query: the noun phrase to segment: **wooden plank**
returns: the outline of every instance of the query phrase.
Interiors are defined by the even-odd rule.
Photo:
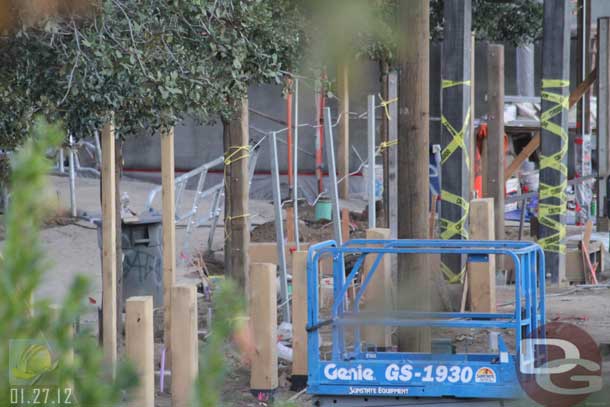
[[[468,281],[470,304],[470,310],[473,312],[496,312],[496,303],[495,256],[490,255],[487,262],[471,261],[468,262]],[[494,202],[493,198],[484,198],[480,199],[472,200],[470,204],[470,229],[471,239],[476,240],[495,240],[494,227]]]
[[[171,290],[172,300],[172,311],[171,341],[173,345],[171,349],[172,357],[172,378],[171,382],[172,406],[177,407],[190,407],[194,383],[198,373],[198,326],[196,289],[195,285],[175,285]]]
[[[471,0],[444,2],[444,17],[445,21],[441,71],[442,87],[442,121],[441,138],[442,156],[441,193],[441,239],[465,239],[468,235],[467,204],[470,199],[470,170],[469,153],[471,141],[470,126],[470,111],[471,45],[471,32],[472,4]],[[444,269],[456,275],[462,272],[464,265],[464,256],[456,255],[441,255],[441,262]]]
[[[295,241],[294,215],[294,207],[290,206],[288,206],[285,210],[285,218],[284,223],[285,221],[286,239],[289,241]]]
[[[171,350],[171,337],[170,333],[171,325],[171,291],[175,281],[176,255],[175,224],[175,173],[174,150],[174,129],[172,128],[161,133],[162,208],[162,215],[163,233],[162,237],[163,253],[164,321],[164,343],[166,349]],[[169,352],[170,357],[167,362],[171,367],[171,352]]]
[[[115,133],[113,123],[107,123],[102,130],[102,173],[101,177],[102,189],[102,264],[103,322],[103,345],[105,362],[114,369],[117,357],[117,341],[116,320],[117,316],[116,287],[116,231],[115,182]]]
[[[252,263],[250,273],[250,319],[255,350],[252,359],[251,369],[250,386],[253,391],[265,393],[274,390],[278,387],[277,327],[277,297],[276,268],[275,264],[263,263]]]
[[[342,232],[342,236],[344,241],[348,241],[350,238],[350,213],[348,209],[346,208],[342,208],[341,211]]]
[[[251,242],[248,249],[251,264],[252,263],[267,263],[278,264],[277,242]],[[295,242],[286,242],[286,258],[289,259],[291,249],[296,247]],[[302,250],[307,250],[310,244],[307,242],[301,242],[300,246]]]
[[[545,251],[546,274],[550,276],[549,283],[556,285],[563,284],[565,279],[565,248],[563,240],[565,239],[565,193],[560,186],[565,185],[567,178],[568,108],[558,108],[557,96],[569,98],[570,36],[570,21],[572,6],[570,0],[558,0],[551,2],[544,2],[544,28],[542,52],[542,90],[556,96],[542,98],[541,109],[541,150],[540,187],[539,216],[538,242]],[[545,114],[550,116],[544,120]],[[544,157],[548,157],[545,164]]]
[[[495,240],[504,240],[504,216],[505,208],[504,201],[505,193],[504,170],[504,139],[505,135],[504,124],[504,46],[491,43],[488,48],[488,139],[487,146],[488,150],[486,166],[485,196],[493,198],[495,209]]]
[[[307,380],[308,368],[307,331],[306,332],[307,318],[307,272],[306,268],[308,251],[298,251],[293,253],[292,258],[293,293],[292,298],[292,318],[293,338],[292,342],[293,352],[292,375],[292,384],[295,390],[303,388]]]
[[[398,152],[397,156],[398,174],[398,223],[397,234],[399,238],[413,238],[426,239],[428,235],[429,181],[429,27],[430,4],[428,0],[413,2],[399,2],[399,19],[402,29],[398,53],[399,69],[401,73],[399,81],[398,118]],[[429,264],[429,257],[424,254],[405,254],[398,256],[398,296],[400,309],[421,310],[428,310],[430,306],[430,292],[431,286]],[[426,328],[404,328],[399,330],[399,347],[401,351],[429,352],[431,347],[430,330]]]
[[[390,299],[392,298],[391,291],[392,286],[390,264],[390,255],[384,255],[364,294],[362,306],[366,311],[382,312],[390,310],[392,306]],[[363,328],[362,337],[364,341],[367,345],[372,345],[378,348],[387,348],[391,346],[391,327],[375,326],[368,325]],[[386,228],[366,229],[366,239],[373,240],[383,240],[390,239],[390,229]],[[365,258],[362,281],[366,279],[377,256],[375,255],[370,255]]]
[[[127,357],[136,369],[139,381],[138,386],[134,389],[128,405],[135,407],[154,407],[155,398],[154,355],[153,316],[153,300],[151,296],[143,296],[141,297],[132,297],[126,300],[126,351]]]
[[[249,130],[248,99],[244,97],[239,111],[231,121],[223,120],[223,137],[226,161],[225,166],[225,232],[227,237],[225,241],[225,275],[234,279],[243,289],[246,285],[245,281],[249,265],[248,248],[250,239],[249,220],[249,180],[248,173],[249,153],[245,150],[249,143]]]

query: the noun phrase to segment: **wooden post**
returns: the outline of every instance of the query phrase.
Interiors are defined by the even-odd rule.
[[[471,140],[470,127],[470,100],[471,92],[470,88],[471,32],[471,19],[472,9],[471,0],[449,1],[444,3],[444,20],[445,20],[441,70],[442,82],[441,144],[442,148],[441,159],[442,174],[440,223],[442,239],[468,239],[468,204],[470,200],[470,174],[471,166],[469,154]],[[463,270],[463,255],[441,255],[441,265],[446,275],[458,276]]]
[[[470,308],[472,312],[496,312],[496,286],[495,281],[496,260],[494,255],[490,255],[486,261],[470,256],[468,264],[468,281],[470,296]],[[493,198],[485,198],[483,199],[477,199],[470,202],[470,229],[471,239],[476,240],[494,240],[494,202]]]
[[[175,285],[171,290],[172,300],[172,324],[171,328],[172,378],[171,382],[172,406],[179,407],[186,407],[190,405],[194,385],[198,371],[198,325],[196,287],[192,285]]]
[[[570,46],[570,13],[573,8],[569,0],[544,1],[544,31],[542,51],[542,59],[541,150],[539,216],[538,242],[545,251],[546,271],[550,283],[558,285],[565,281],[565,246],[564,242],[566,231],[565,225],[566,199],[565,191],[567,178],[568,109]]]
[[[276,265],[268,263],[252,263],[250,273],[250,321],[252,329],[253,339],[256,348],[252,359],[250,386],[252,391],[268,394],[278,387],[277,327],[277,298]]]
[[[297,251],[292,254],[293,297],[292,295],[292,314],[293,340],[292,344],[293,352],[291,387],[292,391],[299,391],[307,385],[308,366],[307,331],[306,333],[307,317],[307,272],[306,268],[308,251]]]
[[[175,281],[176,255],[175,230],[175,174],[174,151],[174,129],[172,128],[161,134],[162,207],[162,215],[163,233],[162,237],[163,253],[164,321],[164,345],[167,350],[171,350],[171,337],[170,333],[171,327],[171,291]],[[167,361],[170,366],[171,360],[171,352],[167,352],[170,357]]]
[[[117,357],[117,341],[116,320],[117,316],[116,285],[116,240],[115,173],[115,137],[114,126],[111,121],[105,125],[102,131],[102,174],[101,178],[102,188],[102,238],[103,312],[103,345],[105,362],[114,369]]]
[[[430,10],[429,0],[399,3],[399,20],[404,30],[401,34],[398,53],[401,72],[399,87],[398,132],[399,136],[398,151],[398,238],[415,238],[426,239],[428,234],[429,186],[429,19]],[[398,255],[398,286],[399,309],[404,310],[429,310],[431,281],[428,256],[420,254]],[[425,352],[430,350],[430,330],[426,328],[406,329],[399,330],[399,346],[402,351],[410,351]]]
[[[488,48],[488,138],[487,146],[488,150],[486,163],[485,196],[493,198],[495,210],[495,240],[504,240],[504,200],[505,194],[504,171],[504,49],[503,45],[490,44]]]
[[[364,295],[364,307],[366,311],[382,312],[391,310],[391,290],[392,284],[391,280],[390,255],[385,254],[383,257],[369,283]],[[367,345],[372,345],[379,349],[388,349],[391,345],[391,327],[384,327],[368,325],[364,327],[362,338]],[[390,239],[390,229],[382,228],[366,229],[366,239],[373,240],[383,240]],[[362,281],[366,278],[377,256],[376,254],[371,254],[366,257],[364,264],[363,278]]]
[[[225,275],[234,279],[243,290],[246,285],[246,278],[249,264],[248,249],[250,238],[248,206],[249,202],[249,181],[248,177],[249,157],[249,131],[248,98],[242,100],[241,108],[236,117],[229,121],[223,121],[224,132],[223,136],[225,151],[225,233],[227,237],[225,241]]]
[[[134,407],[154,407],[155,398],[154,357],[153,312],[153,300],[151,296],[145,296],[141,297],[132,297],[126,300],[126,349],[127,357],[133,364],[137,370],[139,380],[139,384],[133,393],[133,397],[130,401],[130,405]]]
[[[470,73],[470,116],[470,120],[469,127],[470,125],[471,142],[469,148],[469,159],[472,164],[469,181],[471,191],[474,191],[475,180],[476,176],[475,167],[476,154],[477,136],[474,131],[475,107],[475,65],[475,59],[476,49],[475,45],[476,37],[475,32],[471,32],[471,41],[470,64],[471,68]],[[474,193],[471,193],[471,198],[480,198],[474,196]]]

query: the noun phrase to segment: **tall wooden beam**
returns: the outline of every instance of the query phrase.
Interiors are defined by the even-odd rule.
[[[609,209],[606,203],[608,194],[606,180],[610,172],[610,18],[605,17],[598,20],[598,54],[596,59],[598,76],[597,87],[597,154],[598,172],[599,176],[597,189],[598,203],[598,215],[597,228],[601,231],[608,231],[608,217]]]
[[[469,152],[471,140],[470,127],[470,102],[471,92],[470,88],[471,66],[471,19],[472,9],[471,0],[450,0],[444,2],[444,41],[443,39],[441,76],[442,82],[442,98],[441,165],[442,169],[441,182],[441,239],[468,239],[468,212],[470,196],[470,167]],[[463,257],[458,255],[442,255],[441,266],[447,276],[456,276],[464,271]]]
[[[308,252],[304,251],[296,251],[292,255],[293,295],[292,299],[293,355],[291,385],[291,389],[295,391],[299,391],[305,387],[307,383],[308,369],[307,334],[306,328],[307,322],[307,256]]]
[[[172,128],[162,132],[161,137],[161,155],[162,189],[162,212],[163,234],[162,238],[163,250],[163,275],[164,309],[164,342],[166,349],[171,349],[171,337],[170,333],[171,325],[171,290],[175,282],[176,254],[175,229],[175,174],[174,151],[174,130]]]
[[[504,45],[493,44],[488,46],[488,136],[486,162],[485,196],[493,198],[493,203],[495,207],[495,240],[504,240],[504,200],[505,194],[504,171],[504,59]]]
[[[117,339],[116,320],[117,316],[116,287],[116,231],[115,182],[115,135],[114,126],[111,121],[103,127],[102,134],[102,174],[101,178],[102,188],[102,281],[103,287],[102,291],[103,299],[103,346],[105,362],[114,368],[117,357]]]
[[[496,261],[497,257],[493,255],[489,255],[485,261],[474,256],[469,259],[468,266],[468,279],[470,298],[470,310],[473,312],[496,312],[496,286],[495,281]],[[470,217],[471,238],[474,240],[494,240],[494,202],[492,198],[471,200]]]
[[[398,132],[399,136],[398,153],[398,237],[426,239],[428,234],[429,186],[429,60],[429,21],[430,7],[429,0],[415,0],[399,2],[399,20],[404,30],[401,34],[398,53],[401,72],[399,87]],[[420,254],[405,254],[398,257],[399,309],[426,310],[430,307],[430,282],[429,256]],[[406,329],[399,330],[399,346],[401,350],[418,351],[430,351],[430,330],[426,328]]]
[[[566,156],[568,141],[567,129],[568,121],[569,90],[570,14],[572,5],[569,0],[544,1],[544,27],[542,64],[541,145],[539,219],[538,242],[545,250],[546,264],[546,273],[552,284],[561,284],[565,278],[565,247],[564,240],[566,232],[565,223],[566,202],[565,189],[567,185],[567,160]]]
[[[225,153],[225,274],[235,280],[244,289],[246,285],[246,278],[249,265],[248,254],[248,249],[250,238],[248,207],[249,203],[248,165],[249,161],[249,132],[248,99],[244,98],[237,114],[232,120],[224,122],[224,132],[223,136]]]
[[[350,153],[349,138],[349,66],[347,62],[341,62],[337,69],[337,92],[339,104],[339,114],[341,115],[337,154],[337,169],[339,179],[343,179],[339,183],[339,198],[349,200],[349,176],[349,159]]]

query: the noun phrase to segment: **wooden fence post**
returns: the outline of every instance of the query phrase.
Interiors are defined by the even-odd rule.
[[[299,391],[306,386],[307,382],[308,368],[307,336],[306,328],[307,322],[307,259],[308,251],[297,251],[292,254],[293,293],[292,300],[293,356],[291,385],[291,389],[295,391]]]
[[[163,253],[164,321],[164,345],[168,352],[169,357],[166,363],[171,367],[171,336],[170,332],[171,328],[171,291],[175,281],[176,256],[175,241],[175,174],[174,151],[174,129],[173,128],[161,134],[161,155],[162,177],[162,214],[163,234],[162,239]]]
[[[470,258],[468,262],[468,280],[470,296],[470,308],[472,312],[496,312],[496,282],[495,278],[496,264],[496,260],[494,255],[490,255],[487,262],[483,261],[471,261],[476,259]],[[494,203],[493,198],[485,198],[470,201],[470,236],[472,240],[495,240],[494,231]]]
[[[155,398],[154,387],[155,382],[154,373],[154,348],[153,325],[153,301],[151,296],[142,296],[140,297],[132,297],[126,300],[126,351],[128,359],[132,362],[137,370],[139,380],[139,384],[133,393],[133,397],[130,401],[130,405],[134,407],[154,407]]]
[[[250,386],[252,391],[266,399],[272,391],[278,387],[277,327],[277,294],[276,265],[268,263],[252,263],[250,270],[250,320],[255,347],[255,351],[252,360]]]
[[[116,231],[115,182],[115,135],[113,122],[108,122],[102,130],[102,175],[101,179],[102,187],[102,279],[103,288],[102,290],[103,302],[103,345],[105,362],[113,367],[113,375],[117,357],[117,337],[116,322],[117,318],[116,285]]]
[[[172,288],[171,295],[172,304],[171,311],[171,330],[172,378],[171,382],[172,406],[177,407],[186,407],[190,405],[193,388],[198,371],[198,328],[196,288],[194,285],[176,285]]]

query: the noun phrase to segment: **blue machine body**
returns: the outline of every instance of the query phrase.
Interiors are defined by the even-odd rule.
[[[483,354],[469,354],[407,353],[373,349],[361,340],[360,331],[363,326],[374,325],[380,327],[432,327],[494,329],[513,329],[516,344],[520,344],[523,337],[534,337],[545,320],[545,273],[544,254],[540,246],[531,242],[502,241],[416,240],[351,240],[340,247],[333,240],[310,246],[307,264],[308,294],[308,393],[320,396],[407,397],[441,397],[514,399],[522,396],[517,374],[520,363],[534,363],[534,351],[517,346],[514,352],[509,351],[500,334],[497,353]],[[515,308],[511,313],[427,312],[394,310],[378,313],[359,309],[363,294],[378,270],[383,256],[410,253],[453,254],[466,256],[468,262],[487,261],[489,255],[506,255],[514,262],[515,278]],[[328,256],[333,258],[333,288],[334,300],[329,317],[321,320],[319,302],[319,260]],[[362,276],[364,260],[368,256],[372,257],[372,264],[349,306],[345,301],[348,291],[358,276]],[[323,357],[320,348],[320,330],[330,326],[332,339],[331,352]],[[346,277],[344,258],[349,255],[356,256],[356,262]]]

